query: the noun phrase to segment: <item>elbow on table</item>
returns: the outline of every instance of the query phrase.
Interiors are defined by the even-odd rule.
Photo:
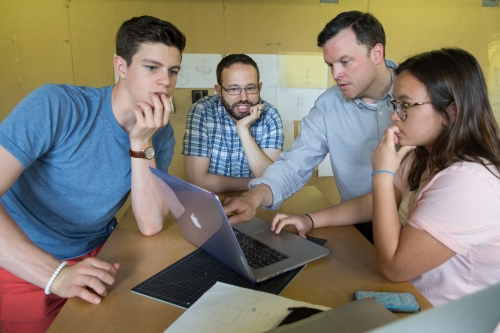
[[[140,223],[138,220],[138,224],[140,232],[145,236],[152,236],[162,231],[163,225],[163,223]]]
[[[142,227],[144,228],[139,228],[141,232],[144,236],[151,236],[155,235],[161,231],[163,229],[159,228],[146,228]]]
[[[379,263],[378,266],[379,271],[381,274],[383,278],[392,282],[404,282],[409,281],[412,277],[403,270],[396,267],[392,267],[388,265],[384,265]]]
[[[392,282],[406,282],[410,279],[403,278],[399,276],[395,275],[386,274],[382,272],[381,273],[382,277]]]

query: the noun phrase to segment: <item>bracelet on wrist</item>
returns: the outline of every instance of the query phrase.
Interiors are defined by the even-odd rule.
[[[53,283],[55,279],[64,267],[68,265],[68,263],[67,261],[63,261],[54,272],[48,282],[45,288],[45,294],[47,295],[51,294],[50,288]]]
[[[314,222],[312,218],[309,214],[305,214],[305,216],[306,216],[310,219],[312,223],[312,228],[308,231],[312,231],[314,228]]]
[[[378,173],[386,173],[390,174],[395,177],[396,177],[396,174],[393,172],[388,170],[380,169],[381,170],[377,170],[373,171],[371,175],[373,176]]]

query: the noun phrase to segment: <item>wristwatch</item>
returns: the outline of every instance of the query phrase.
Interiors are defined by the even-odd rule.
[[[155,152],[154,147],[150,146],[147,147],[147,148],[141,151],[135,151],[129,150],[129,155],[132,157],[137,158],[141,158],[150,160],[155,156]]]

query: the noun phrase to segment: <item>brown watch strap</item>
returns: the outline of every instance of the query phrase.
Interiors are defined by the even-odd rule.
[[[146,158],[145,151],[146,150],[139,151],[135,151],[129,150],[129,156],[136,158],[144,158],[144,159]]]
[[[130,149],[129,152],[129,156],[136,158],[148,159],[148,160],[153,158],[155,156],[155,152],[153,147],[151,146],[149,146],[144,149],[145,150],[139,151],[134,151]]]

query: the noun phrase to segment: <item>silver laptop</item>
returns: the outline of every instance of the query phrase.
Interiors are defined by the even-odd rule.
[[[429,333],[491,333],[500,322],[500,283],[484,290],[472,294],[438,307],[432,308],[390,324],[371,331],[369,333],[418,333],[422,332]]]
[[[202,249],[253,283],[260,282],[328,255],[330,250],[289,232],[281,232],[278,236],[270,231],[270,224],[256,217],[248,222],[231,226],[216,195],[203,189],[154,168],[150,168],[167,203],[184,237],[189,241]],[[263,255],[256,254],[263,251]],[[246,251],[246,257],[242,251]]]
[[[281,326],[265,333],[280,333],[311,332],[320,333],[324,332],[335,333],[423,333],[491,333],[500,322],[500,284],[499,284],[439,307],[429,309],[396,321],[397,317],[386,309],[373,299],[367,298],[352,302],[312,316],[288,325]],[[373,302],[359,303],[368,300]]]
[[[266,332],[267,333],[301,333],[306,332],[323,333],[359,333],[366,332],[370,330],[398,320],[398,317],[372,298],[366,298],[348,303],[314,315],[308,318],[289,324],[281,326]],[[399,333],[406,332],[400,331]]]

